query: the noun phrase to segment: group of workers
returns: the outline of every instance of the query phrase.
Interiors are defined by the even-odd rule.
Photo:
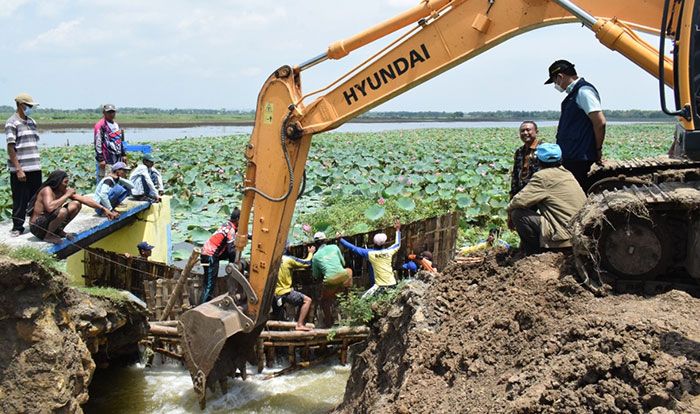
[[[16,111],[6,122],[5,126],[12,201],[12,220],[11,237],[23,234],[26,217],[29,216],[29,230],[37,239],[56,244],[65,239],[72,239],[74,235],[63,231],[67,224],[77,216],[83,205],[93,208],[97,214],[112,220],[118,218],[117,206],[130,196],[137,200],[159,202],[164,190],[161,174],[154,167],[156,160],[151,154],[144,154],[142,162],[127,179],[129,169],[124,142],[124,131],[115,121],[116,107],[110,103],[102,106],[103,117],[94,125],[94,145],[98,180],[93,196],[82,196],[69,186],[69,174],[63,170],[54,170],[42,183],[41,160],[38,146],[39,136],[36,123],[30,115],[39,104],[27,93],[21,93],[15,97]]]
[[[521,251],[527,255],[545,250],[571,247],[568,223],[584,203],[587,175],[592,165],[601,161],[606,121],[601,109],[600,96],[594,86],[578,76],[574,65],[566,60],[557,60],[549,68],[549,76],[544,84],[553,84],[557,91],[567,93],[562,103],[555,145],[538,141],[538,127],[534,121],[525,121],[520,125],[519,136],[524,144],[515,151],[508,211],[509,227],[517,231],[521,241]],[[7,148],[13,206],[13,237],[23,233],[27,212],[30,231],[39,239],[54,243],[72,237],[63,230],[85,204],[110,219],[118,218],[116,207],[127,197],[158,202],[163,191],[163,182],[160,173],[153,167],[157,160],[148,154],[144,155],[142,162],[126,179],[129,170],[124,143],[124,130],[115,122],[116,108],[113,104],[103,104],[103,118],[94,126],[94,147],[99,181],[93,197],[79,195],[70,187],[68,174],[61,170],[54,171],[42,182],[37,127],[30,114],[38,104],[29,94],[23,93],[15,97],[16,111],[6,122]],[[296,330],[306,330],[305,322],[312,299],[292,288],[292,269],[311,267],[314,278],[322,279],[324,287],[321,302],[327,327],[332,323],[331,302],[339,290],[352,286],[352,270],[345,266],[344,256],[337,245],[330,243],[325,234],[319,232],[314,235],[314,246],[308,247],[308,256],[302,259],[285,254],[281,262],[275,294],[278,306],[287,303],[300,307]],[[358,247],[341,238],[340,244],[354,254],[369,261],[372,286],[362,297],[370,296],[396,285],[391,261],[401,245],[400,222],[395,222],[396,234],[393,243],[387,247],[387,234],[375,234],[373,248]],[[218,229],[203,246],[200,261],[206,271],[202,301],[211,301],[219,271],[219,261],[225,258],[232,260],[235,253],[234,245],[240,212],[236,207],[227,222]],[[419,269],[433,271],[430,252],[410,256],[404,268],[413,272]],[[138,249],[146,258],[153,247],[144,242]],[[490,245],[499,239],[495,232],[486,241]]]
[[[584,190],[589,187],[588,174],[593,163],[601,163],[606,123],[597,89],[583,78],[578,77],[574,64],[565,60],[557,60],[549,68],[549,76],[544,84],[553,84],[557,91],[567,93],[561,105],[561,112],[556,135],[556,144],[542,143],[537,139],[538,127],[534,121],[525,121],[520,125],[519,134],[523,144],[515,153],[511,180],[510,201],[508,208],[508,219],[509,227],[516,230],[521,241],[520,250],[526,255],[538,253],[546,249],[571,248],[570,221],[585,203],[586,197]]]

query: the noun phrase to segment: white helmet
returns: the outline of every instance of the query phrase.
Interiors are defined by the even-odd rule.
[[[387,235],[384,233],[378,233],[377,235],[376,233],[373,239],[375,245],[380,246],[384,245],[386,243],[387,239]]]

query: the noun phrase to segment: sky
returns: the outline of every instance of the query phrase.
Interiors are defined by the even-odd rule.
[[[106,102],[125,107],[188,108],[253,110],[259,90],[267,76],[280,66],[298,64],[325,51],[330,43],[350,36],[418,4],[420,0],[288,1],[203,0],[199,1],[167,0],[0,0],[0,51],[5,68],[0,73],[0,103],[14,106],[13,97],[20,92],[28,92],[44,107],[68,109],[97,107]],[[544,28],[517,37],[377,107],[376,111],[433,111],[558,110],[562,97],[551,85],[543,86],[548,67],[555,59],[564,58],[575,63],[579,73],[599,88],[605,109],[658,109],[658,82],[620,55],[602,46],[589,30],[576,23]],[[370,45],[339,61],[327,61],[302,73],[303,91],[310,91],[330,82],[376,51],[378,46]]]

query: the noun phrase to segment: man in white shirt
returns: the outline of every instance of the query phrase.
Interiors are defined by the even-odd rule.
[[[133,198],[139,200],[148,200],[154,202],[159,202],[164,189],[162,177],[158,170],[154,168],[155,158],[150,154],[144,154],[142,164],[134,169],[129,178],[134,186],[132,193]]]
[[[584,79],[578,77],[574,64],[565,60],[557,60],[549,68],[549,77],[544,84],[553,84],[556,90],[567,94],[561,105],[561,113],[557,130],[556,141],[562,151],[562,165],[571,172],[584,190],[588,189],[587,175],[594,162],[601,162],[603,143],[605,138],[606,120],[603,113],[599,94],[595,87]]]

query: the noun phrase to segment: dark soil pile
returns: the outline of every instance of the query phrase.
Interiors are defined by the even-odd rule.
[[[355,355],[344,401],[337,409],[344,413],[371,412],[409,413],[422,412],[592,413],[700,412],[700,300],[678,290],[647,298],[630,294],[595,297],[575,281],[569,259],[561,254],[550,253],[523,259],[510,266],[500,266],[492,256],[477,266],[452,265],[431,281],[411,283],[387,314],[373,325],[371,337]]]
[[[95,366],[94,357],[104,358],[117,356],[145,336],[148,328],[144,311],[132,302],[93,297],[68,287],[63,275],[31,262],[16,263],[0,259],[0,413],[39,413],[54,412],[67,413],[82,412],[80,405],[88,400],[88,388]]]

